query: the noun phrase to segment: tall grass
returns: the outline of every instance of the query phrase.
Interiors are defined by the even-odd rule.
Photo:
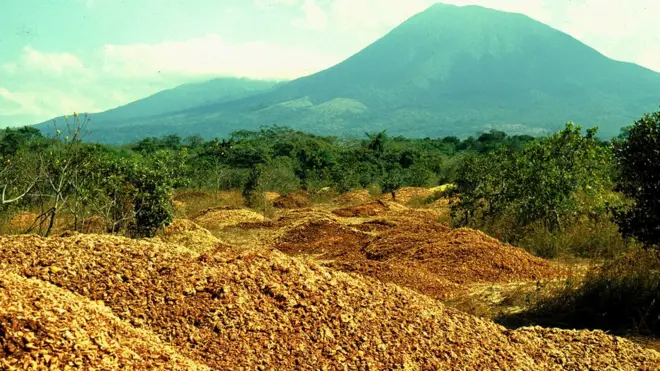
[[[529,324],[555,327],[585,329],[602,329],[619,335],[638,336],[660,336],[660,252],[652,250],[648,251],[638,249],[591,270],[583,281],[567,281],[564,287],[554,294],[537,301],[525,312],[509,316],[503,316],[497,319],[500,323],[514,327]]]
[[[245,205],[245,200],[240,191],[222,191],[210,190],[188,189],[179,189],[175,191],[173,199],[184,204],[178,209],[179,217],[193,218],[202,211],[211,207],[226,206],[241,207]]]
[[[570,257],[587,258],[600,260],[605,259],[613,259],[640,245],[632,239],[627,239],[622,236],[617,225],[609,219],[593,220],[585,218],[580,219],[558,231],[552,232],[542,225],[534,225],[529,228],[516,240],[515,244],[538,256],[546,258],[555,258]]]
[[[598,217],[591,217],[584,216],[575,218],[566,223],[561,229],[551,230],[548,226],[541,222],[529,225],[523,228],[517,227],[515,221],[505,215],[498,218],[489,220],[478,228],[488,234],[500,240],[525,249],[535,255],[547,259],[573,257],[595,259],[599,260],[606,259],[613,259],[641,245],[633,239],[624,238],[620,232],[619,227],[612,221],[608,215],[602,215]]]

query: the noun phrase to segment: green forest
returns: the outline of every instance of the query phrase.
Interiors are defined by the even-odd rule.
[[[215,191],[240,190],[246,206],[267,213],[266,191],[284,195],[301,191],[316,196],[365,189],[375,195],[391,193],[402,187],[429,187],[449,185],[426,199],[414,200],[417,207],[444,197],[450,201],[452,226],[474,228],[544,258],[597,260],[603,264],[581,284],[569,283],[555,297],[538,301],[525,313],[499,320],[509,322],[561,324],[660,335],[660,266],[656,248],[660,240],[660,112],[645,115],[622,131],[619,136],[608,141],[597,138],[597,128],[586,129],[569,122],[564,129],[548,137],[512,136],[496,129],[463,139],[455,137],[412,139],[380,132],[366,134],[361,138],[314,135],[284,127],[265,127],[258,131],[236,131],[228,137],[205,140],[201,136],[182,137],[175,135],[146,138],[128,145],[116,146],[86,142],[85,137],[95,129],[89,116],[74,114],[54,123],[55,136],[45,136],[35,128],[4,129],[0,134],[1,232],[51,235],[58,219],[70,220],[73,231],[83,230],[90,217],[102,218],[106,232],[138,238],[152,237],[175,218],[174,194],[187,190]],[[24,230],[11,230],[8,221],[24,209],[37,215]]]
[[[19,208],[38,208],[43,214],[34,227],[42,234],[48,234],[53,220],[63,211],[80,223],[91,215],[99,215],[107,219],[110,231],[138,236],[149,236],[173,219],[171,199],[175,189],[226,190],[240,190],[246,197],[248,206],[259,205],[259,197],[264,192],[290,193],[299,190],[315,193],[328,187],[340,193],[367,188],[379,192],[390,192],[405,186],[427,187],[454,182],[463,159],[505,148],[518,152],[536,140],[529,136],[507,136],[504,132],[493,131],[462,140],[455,137],[416,139],[388,136],[386,132],[367,134],[362,139],[319,136],[280,127],[270,127],[257,131],[236,131],[228,138],[217,138],[207,142],[198,136],[183,138],[176,135],[146,138],[133,144],[117,146],[85,142],[85,136],[94,129],[89,117],[75,115],[55,124],[55,136],[45,137],[35,128],[5,129],[0,136],[0,159],[4,165],[2,173],[3,205],[5,212]]]

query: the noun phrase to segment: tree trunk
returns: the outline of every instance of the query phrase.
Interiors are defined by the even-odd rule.
[[[57,212],[54,208],[51,213],[50,219],[47,231],[46,232],[44,235],[44,237],[48,237],[54,225],[54,222]]]

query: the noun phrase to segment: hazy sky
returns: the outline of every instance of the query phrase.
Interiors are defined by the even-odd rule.
[[[409,17],[436,2],[432,0],[0,0],[0,127],[32,124],[68,112],[95,112],[111,108],[182,83],[220,76],[237,76],[278,79],[299,77],[331,66],[355,53]],[[459,5],[475,4],[508,11],[523,13],[570,34],[612,58],[634,62],[660,72],[660,0],[448,0],[442,2]]]

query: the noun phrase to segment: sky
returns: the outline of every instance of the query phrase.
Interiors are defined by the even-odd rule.
[[[100,112],[184,83],[206,80],[216,77],[243,77],[280,80],[297,78],[331,67],[359,51],[413,15],[433,4],[435,0],[0,0],[0,128],[33,124],[70,112]],[[611,58],[635,63],[660,72],[660,0],[447,0],[441,2],[456,5],[478,5],[505,11],[522,13],[569,34]]]

